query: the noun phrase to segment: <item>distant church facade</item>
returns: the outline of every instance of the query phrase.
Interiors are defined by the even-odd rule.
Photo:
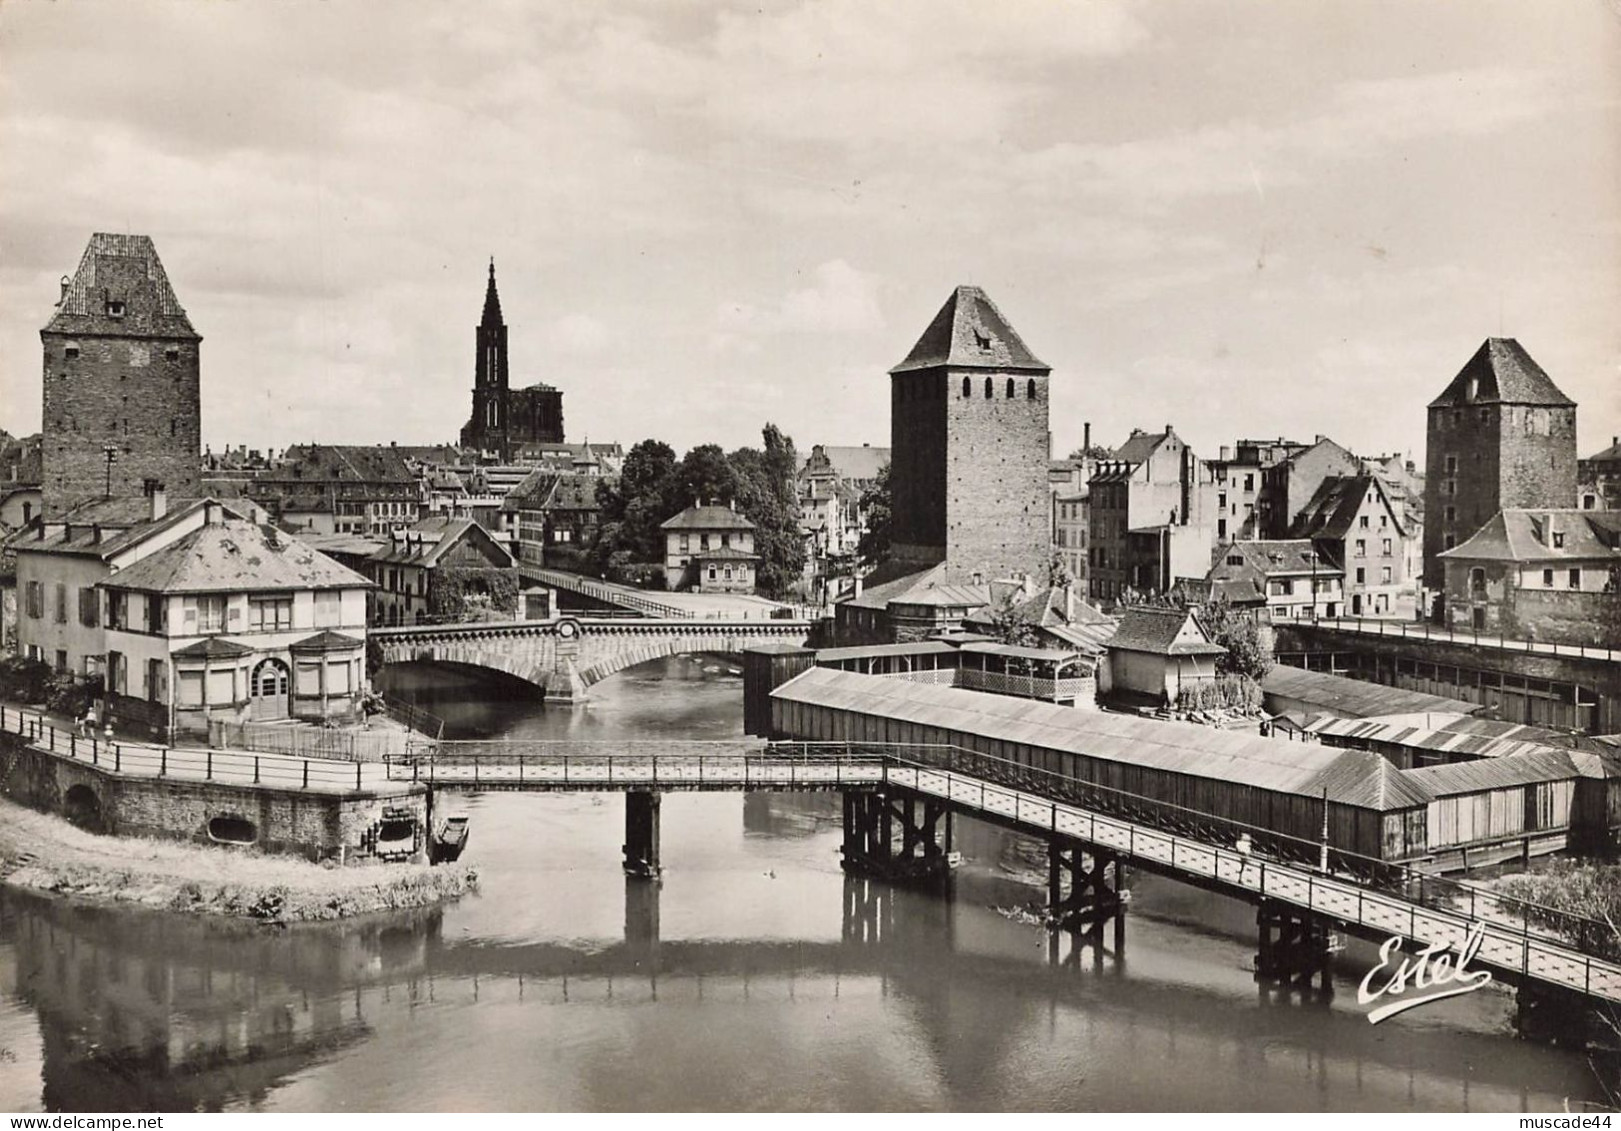
[[[481,321],[475,332],[476,342],[475,374],[471,417],[460,433],[461,446],[497,453],[503,461],[510,460],[526,445],[564,442],[562,391],[543,382],[515,390],[509,387],[508,336],[501,310],[492,259]]]

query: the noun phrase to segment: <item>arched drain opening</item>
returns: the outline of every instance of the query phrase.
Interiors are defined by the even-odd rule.
[[[225,815],[213,817],[208,823],[209,838],[217,842],[233,844],[251,845],[257,841],[257,828],[253,822],[239,816]]]
[[[389,818],[380,822],[378,833],[378,844],[394,846],[399,842],[409,842],[414,840],[417,825],[414,819],[404,818]]]
[[[67,820],[76,826],[91,832],[100,833],[106,831],[100,798],[90,786],[79,784],[69,788],[63,799],[63,814]]]

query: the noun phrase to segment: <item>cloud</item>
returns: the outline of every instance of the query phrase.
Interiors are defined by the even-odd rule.
[[[832,260],[814,268],[811,285],[788,292],[774,308],[764,309],[740,302],[723,303],[717,311],[715,345],[725,349],[742,343],[746,348],[756,348],[761,338],[777,335],[817,334],[862,334],[882,329],[885,324],[879,302],[880,277],[857,269],[842,260]]]

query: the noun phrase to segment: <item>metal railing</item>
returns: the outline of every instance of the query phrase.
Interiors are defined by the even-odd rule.
[[[0,704],[0,729],[20,736],[32,746],[110,774],[142,778],[213,782],[230,785],[345,793],[390,785],[385,763],[346,762],[329,759],[227,750],[180,748],[110,740],[57,725],[49,716]]]
[[[677,619],[690,619],[694,613],[655,600],[636,589],[585,577],[563,571],[525,565],[520,571],[526,576],[561,589],[579,593],[595,599],[627,606],[640,612]]]
[[[1317,617],[1310,620],[1279,622],[1285,625],[1310,625],[1342,631],[1373,635],[1403,637],[1547,655],[1614,660],[1621,659],[1621,648],[1531,640],[1475,630],[1461,631],[1421,622],[1355,617]]]
[[[414,704],[408,703],[386,693],[379,692],[387,717],[399,724],[435,742],[442,738],[445,724],[442,718]]]
[[[1531,931],[1529,922],[1502,921],[1472,910],[1445,909],[1366,887],[1358,877],[1318,871],[1157,830],[935,766],[891,763],[885,780],[1041,832],[1064,835],[1115,851],[1129,861],[1146,861],[1183,873],[1205,877],[1379,933],[1404,937],[1422,944],[1442,944],[1460,953],[1473,931],[1481,932],[1479,962],[1614,1002],[1621,1002],[1621,964],[1580,951],[1567,942]]]
[[[560,743],[548,744],[519,743],[472,744],[483,749],[466,749],[463,743],[449,744],[430,757],[416,757],[390,762],[391,778],[442,786],[595,789],[687,789],[708,787],[730,789],[856,786],[871,786],[884,780],[885,756],[846,749],[837,751],[806,745],[788,749],[735,742]]]

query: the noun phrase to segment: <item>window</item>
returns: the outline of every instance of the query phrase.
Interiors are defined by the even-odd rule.
[[[993,378],[987,377],[984,383],[984,395],[986,399],[992,399],[994,395],[993,388]]]
[[[249,620],[248,627],[253,630],[267,631],[288,629],[292,627],[293,599],[289,596],[266,598],[249,598]]]
[[[107,316],[115,319],[124,317],[125,313],[125,303],[120,300],[112,300],[110,299],[106,302],[105,309]]]
[[[1386,538],[1382,540],[1382,556],[1390,556],[1392,553],[1392,539]]]
[[[1365,570],[1362,566],[1355,569],[1355,579],[1356,583],[1361,584],[1365,582]]]
[[[717,570],[714,565],[710,565],[707,570],[707,577],[709,581],[715,581],[717,578]]]
[[[60,624],[66,624],[68,620],[68,607],[67,588],[65,583],[57,582],[54,587],[54,622]]]
[[[962,383],[962,397],[965,399],[971,397],[971,378],[964,376]]]
[[[1445,466],[1445,472],[1449,475],[1456,473],[1458,466],[1458,458],[1454,455],[1447,455],[1444,462]]]
[[[688,553],[690,549],[689,539],[690,535],[682,532],[679,536],[679,552],[684,553]]]
[[[1383,530],[1387,528],[1387,516],[1382,513],[1379,517],[1379,529]]]
[[[1027,386],[1027,399],[1033,400],[1037,399],[1037,385],[1035,379],[1028,379]]]
[[[1554,583],[1554,569],[1545,569],[1543,572],[1543,583],[1544,587],[1552,587]]]
[[[732,580],[733,570],[731,566],[726,566],[723,571],[724,579],[728,581]]]
[[[126,658],[123,654],[116,651],[109,651],[107,655],[107,686],[109,691],[118,694],[127,694],[127,665]]]
[[[107,612],[107,627],[113,629],[123,629],[127,620],[127,608],[128,596],[125,592],[114,591],[108,593]]]
[[[1568,588],[1578,590],[1581,588],[1581,570],[1578,568],[1573,568],[1568,571]]]
[[[1011,400],[1015,398],[1016,392],[1015,380],[1011,377],[1006,380],[1006,398]]]
[[[1218,493],[1218,510],[1225,511],[1227,507],[1227,493],[1224,491]]]
[[[727,533],[721,533],[721,548],[730,548],[730,535]]]
[[[30,581],[26,583],[25,598],[26,614],[31,618],[38,619],[43,617],[43,587],[40,581]]]
[[[1444,490],[1447,495],[1452,496],[1456,495],[1456,479],[1447,479],[1444,484]]]
[[[1370,517],[1366,515],[1362,515],[1359,519],[1359,528],[1364,529],[1370,529]]]
[[[1449,550],[1455,547],[1456,543],[1456,536],[1450,533],[1446,533],[1443,538],[1444,548]]]
[[[1247,492],[1252,491],[1254,487],[1254,478],[1253,473],[1247,473],[1244,478],[1244,490]]]
[[[74,342],[68,342],[65,347],[65,356],[69,359],[76,359],[80,357],[81,350],[79,345]]]
[[[1385,584],[1391,583],[1392,579],[1392,567],[1385,566],[1381,568],[1381,582]]]
[[[223,595],[204,595],[193,598],[189,597],[185,599],[183,618],[184,627],[190,632],[209,633],[220,631],[224,628],[226,599]]]
[[[1235,566],[1239,566],[1243,565],[1243,557],[1239,554],[1233,554],[1228,556],[1226,560],[1228,565]]]
[[[341,623],[341,593],[335,590],[315,593],[315,627],[324,627],[335,626]]]
[[[161,701],[166,698],[166,675],[163,661],[159,659],[149,659],[147,663],[147,699],[154,701]]]
[[[1565,543],[1565,535],[1563,531],[1556,531],[1552,533],[1552,540],[1554,548],[1563,548]]]
[[[55,657],[54,670],[60,674],[65,674],[68,670],[68,655],[66,651],[62,649],[58,649],[55,653]]]
[[[1456,506],[1449,505],[1444,508],[1444,518],[1447,523],[1452,523],[1456,521]]]
[[[92,588],[86,587],[79,590],[79,618],[80,624],[86,627],[97,627],[100,622],[100,595],[98,591]]]
[[[1363,558],[1366,554],[1366,541],[1363,539],[1357,539],[1355,542],[1355,556]]]
[[[1225,539],[1227,534],[1227,520],[1224,518],[1218,520],[1218,539]]]
[[[149,594],[146,598],[146,631],[155,634],[161,634],[165,632],[167,627],[166,621],[167,601],[161,594]]]

